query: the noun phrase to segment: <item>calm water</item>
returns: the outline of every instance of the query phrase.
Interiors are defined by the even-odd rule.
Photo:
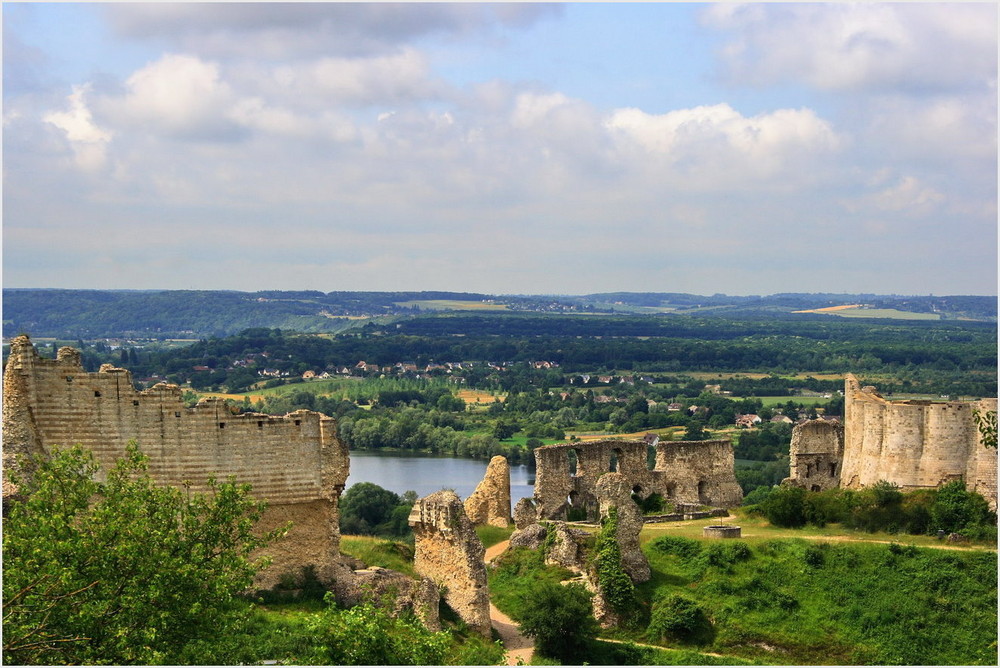
[[[442,489],[452,489],[463,501],[470,496],[485,474],[488,461],[408,453],[369,451],[350,451],[350,474],[346,483],[346,489],[358,482],[370,482],[401,495],[411,489],[422,497]],[[523,465],[511,465],[511,504],[515,504],[521,497],[532,497],[535,474]]]

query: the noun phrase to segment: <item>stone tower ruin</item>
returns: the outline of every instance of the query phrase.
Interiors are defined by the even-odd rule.
[[[16,494],[6,475],[28,456],[48,456],[54,448],[79,444],[91,451],[105,472],[124,454],[128,443],[134,440],[149,459],[149,475],[159,484],[190,487],[195,492],[205,492],[210,476],[222,480],[234,475],[238,482],[252,484],[252,495],[269,503],[260,525],[267,530],[293,521],[289,534],[266,549],[273,565],[258,574],[257,587],[272,587],[284,573],[299,574],[303,566],[314,566],[321,581],[332,581],[339,559],[339,499],[349,472],[349,450],[337,437],[337,421],[319,413],[302,410],[280,417],[254,413],[235,415],[222,400],[204,399],[191,409],[184,406],[179,386],[161,383],[146,391],[136,391],[129,371],[106,364],[96,373],[85,372],[77,349],[62,347],[54,360],[40,357],[26,335],[13,339],[4,375],[3,412],[4,498]]]

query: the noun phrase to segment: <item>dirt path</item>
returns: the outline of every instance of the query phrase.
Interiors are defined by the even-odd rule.
[[[490,602],[490,615],[492,626],[496,629],[502,640],[507,653],[507,665],[529,664],[532,658],[534,647],[532,639],[521,634],[518,625]],[[487,564],[491,562],[509,547],[509,541],[502,542],[492,546],[485,551],[484,560]]]

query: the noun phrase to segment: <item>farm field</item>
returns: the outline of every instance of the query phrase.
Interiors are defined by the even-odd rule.
[[[921,313],[905,311],[894,309],[882,309],[866,308],[860,305],[853,304],[807,310],[793,311],[793,313],[807,313],[824,314],[850,318],[878,318],[908,320],[941,320],[941,315],[934,313]]]
[[[415,306],[423,310],[444,311],[453,310],[492,311],[503,311],[508,310],[508,306],[505,304],[490,302],[455,300],[412,300],[403,302],[396,302],[396,306],[411,308]]]

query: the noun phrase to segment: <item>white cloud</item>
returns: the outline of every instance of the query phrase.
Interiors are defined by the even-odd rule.
[[[704,15],[705,24],[732,34],[722,53],[731,81],[759,85],[801,81],[824,90],[872,90],[947,91],[964,89],[996,81],[997,7],[994,3],[894,3],[750,4],[719,3],[709,6]]]
[[[68,97],[69,107],[68,111],[49,112],[43,116],[43,121],[52,125],[63,131],[72,148],[77,166],[84,171],[92,172],[100,169],[105,165],[107,145],[112,140],[112,133],[97,126],[84,99],[89,91],[89,86],[76,86]]]
[[[606,120],[606,127],[626,144],[662,158],[677,171],[714,180],[723,175],[756,181],[771,179],[790,169],[802,167],[803,159],[818,165],[823,157],[836,152],[842,143],[830,125],[809,109],[781,109],[747,118],[725,103],[678,110],[658,115],[650,114],[638,109],[619,109]],[[718,186],[726,181],[716,180]]]
[[[132,74],[125,83],[126,92],[122,100],[106,99],[102,101],[102,112],[109,117],[131,126],[133,130],[139,129],[155,134],[161,133],[183,139],[214,140],[231,138],[236,126],[227,114],[238,99],[229,84],[222,80],[219,65],[185,54],[167,54]]]

